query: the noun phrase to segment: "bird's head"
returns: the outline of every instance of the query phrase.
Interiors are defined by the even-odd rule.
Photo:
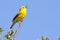
[[[19,11],[22,12],[26,12],[27,8],[26,6],[21,6]]]

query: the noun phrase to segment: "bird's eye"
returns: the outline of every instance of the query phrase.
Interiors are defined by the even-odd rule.
[[[23,8],[24,8],[24,7],[23,6]]]

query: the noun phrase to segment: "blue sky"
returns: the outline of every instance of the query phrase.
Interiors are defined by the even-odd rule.
[[[59,32],[60,28],[60,0],[0,0],[0,27],[2,27],[4,31],[3,30],[3,35],[5,35],[8,31],[12,23],[12,20],[14,16],[18,13],[20,6],[25,5],[27,5],[28,6],[27,15],[24,20],[24,23],[23,23],[21,31],[16,35],[16,40],[37,40],[37,38],[40,38],[42,36],[47,37],[51,40],[57,40],[60,35],[60,30]],[[16,29],[18,26],[18,22],[15,26]],[[3,38],[2,36],[2,40],[5,40]]]

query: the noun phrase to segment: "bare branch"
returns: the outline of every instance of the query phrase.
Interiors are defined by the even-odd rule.
[[[13,35],[13,39],[14,39],[16,35],[20,30],[21,32],[22,27],[22,23],[24,22],[19,22],[19,27],[18,28]]]

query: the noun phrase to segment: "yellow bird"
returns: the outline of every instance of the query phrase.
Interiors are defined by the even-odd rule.
[[[17,15],[13,18],[13,22],[10,28],[11,30],[15,24],[20,21],[22,22],[25,16],[26,16],[27,8],[26,6],[21,6],[19,11]]]

